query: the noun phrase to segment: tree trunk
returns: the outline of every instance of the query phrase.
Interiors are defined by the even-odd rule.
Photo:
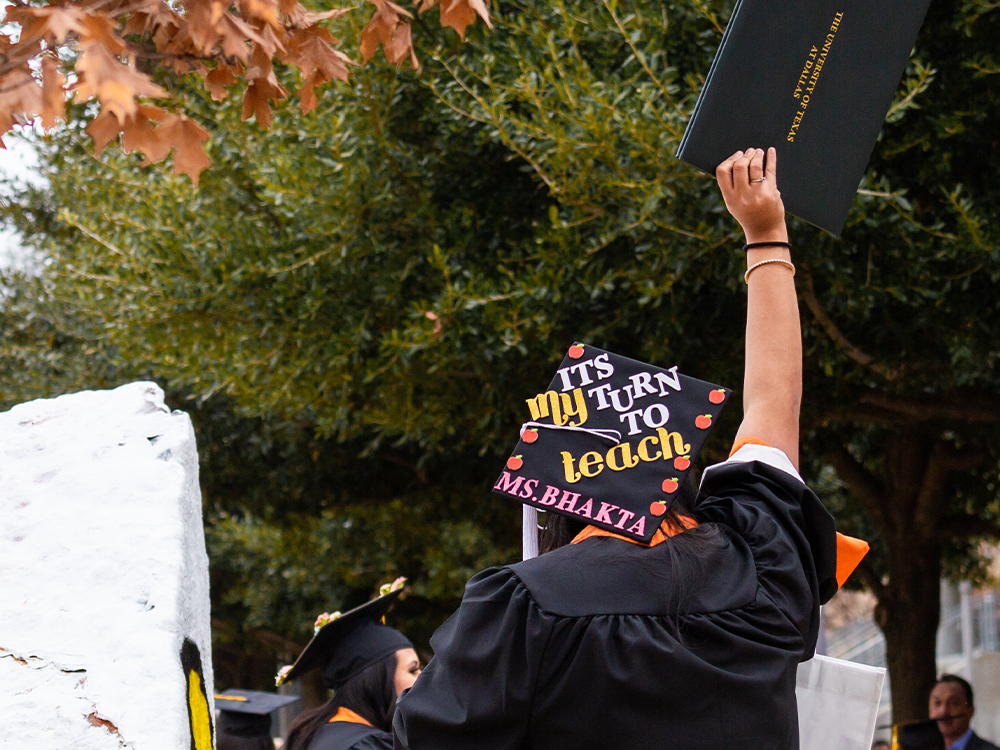
[[[893,723],[927,719],[929,693],[936,680],[936,637],[940,614],[941,548],[935,545],[924,545],[897,540],[889,545],[890,585],[886,586],[879,598],[875,613],[876,621],[886,638],[886,654],[891,683]]]
[[[863,576],[877,597],[876,620],[886,639],[887,664],[891,682],[893,717],[895,723],[927,718],[928,697],[936,678],[936,636],[940,615],[941,542],[940,519],[945,506],[947,478],[957,463],[945,443],[924,429],[914,426],[889,435],[885,441],[884,461],[866,465],[853,457],[845,446],[827,456],[852,493],[864,504],[885,542],[887,553],[887,576],[878,575],[863,563]],[[868,466],[880,464],[882,470],[877,476]]]

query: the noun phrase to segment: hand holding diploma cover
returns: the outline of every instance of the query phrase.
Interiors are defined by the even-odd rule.
[[[783,167],[779,186],[786,210],[836,235],[840,233],[928,7],[930,0],[882,0],[876,3],[859,0],[738,0],[678,150],[678,158],[710,174],[730,154],[751,144],[775,147]]]

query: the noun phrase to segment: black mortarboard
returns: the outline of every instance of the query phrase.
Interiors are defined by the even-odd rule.
[[[542,511],[554,512],[643,541],[650,540],[729,396],[729,390],[679,374],[676,366],[665,370],[583,344],[572,345],[546,392],[526,400],[531,420],[522,425],[519,442],[493,490]]]
[[[402,592],[406,578],[399,578],[393,584],[382,587],[379,597],[342,614],[337,611],[331,615],[319,615],[313,637],[292,666],[282,669],[277,678],[277,685],[317,668],[323,668],[324,685],[335,690],[367,667],[401,649],[412,648],[412,644],[403,634],[381,622],[390,607]]]
[[[217,728],[219,735],[226,734],[233,736],[244,737],[270,736],[271,722],[271,713],[282,707],[299,700],[299,697],[258,691],[231,689],[215,696],[215,706],[220,712]]]
[[[945,746],[944,738],[939,729],[936,721],[930,720],[896,726],[896,737],[899,750],[944,750]]]

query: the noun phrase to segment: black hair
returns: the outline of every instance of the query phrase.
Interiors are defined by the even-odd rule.
[[[274,742],[270,735],[251,737],[245,737],[227,734],[223,732],[217,732],[216,743],[216,750],[274,750]]]
[[[575,536],[586,527],[586,523],[567,517],[561,513],[546,513],[546,522],[540,533],[539,546],[540,553],[550,552],[570,543]],[[693,517],[693,511],[697,499],[699,486],[695,471],[689,471],[662,519],[670,525],[680,529],[687,528],[681,519]],[[692,540],[700,534],[694,534],[687,538]]]
[[[306,750],[313,737],[342,707],[353,711],[379,730],[390,731],[396,705],[395,674],[397,666],[397,656],[393,653],[383,659],[371,665],[353,677],[336,690],[332,699],[320,707],[306,711],[299,715],[290,727],[285,746],[286,750]]]
[[[964,690],[967,702],[970,707],[974,707],[973,693],[973,689],[970,683],[960,676],[946,673],[941,675],[935,684],[948,683],[954,683],[960,685]]]

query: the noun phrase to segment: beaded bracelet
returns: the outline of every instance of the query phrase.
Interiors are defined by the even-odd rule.
[[[752,249],[764,247],[778,246],[787,248],[791,251],[792,245],[790,242],[774,241],[768,241],[764,242],[758,242],[745,244],[742,248],[743,252]]]
[[[795,267],[789,260],[775,258],[760,261],[754,264],[747,269],[744,276],[744,280],[748,285],[748,280],[751,273],[753,271],[761,266],[773,263],[779,263],[784,265],[792,271],[793,278],[795,274]]]

